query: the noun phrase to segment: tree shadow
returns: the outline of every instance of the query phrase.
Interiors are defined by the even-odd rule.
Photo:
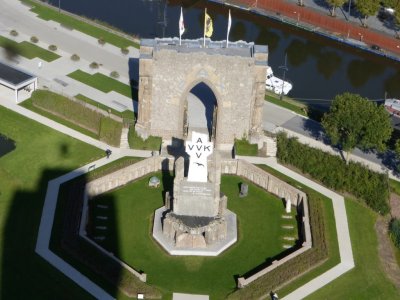
[[[331,6],[328,4],[326,0],[313,0],[314,3],[322,8],[324,8],[328,10],[328,14],[329,12],[329,10]]]

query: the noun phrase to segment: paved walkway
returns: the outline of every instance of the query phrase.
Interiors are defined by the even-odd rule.
[[[299,174],[277,163],[276,158],[246,157],[240,157],[254,164],[264,164],[304,184],[328,197],[332,199],[337,233],[340,257],[341,262],[337,265],[319,276],[315,278],[283,298],[283,300],[296,300],[304,298],[345,273],[355,266],[352,250],[344,198],[340,195]]]

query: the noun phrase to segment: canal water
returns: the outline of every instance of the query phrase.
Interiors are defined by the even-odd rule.
[[[283,65],[287,53],[287,67],[286,78],[293,83],[294,88],[290,94],[293,97],[317,104],[325,103],[321,99],[327,100],[331,99],[336,95],[347,91],[360,94],[371,99],[383,99],[386,92],[388,97],[400,97],[400,63],[395,61],[335,42],[331,40],[273,20],[244,11],[231,9],[232,25],[230,36],[230,41],[242,40],[269,45],[269,63],[278,77],[282,77],[283,69],[278,67]],[[105,22],[126,32],[143,38],[166,37],[178,36],[178,23],[181,5],[183,7],[184,21],[186,30],[182,38],[195,39],[203,36],[204,6],[212,18],[214,23],[213,40],[225,40],[226,36],[228,8],[202,0],[195,1],[190,0],[81,0],[79,1],[61,1],[61,8],[74,13]],[[60,0],[49,0],[53,5],[58,6]]]

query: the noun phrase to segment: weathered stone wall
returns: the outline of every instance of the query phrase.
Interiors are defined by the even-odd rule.
[[[173,165],[174,161],[166,159],[160,156],[148,158],[132,165],[119,170],[87,183],[86,187],[88,195],[92,197],[111,190],[126,184],[147,174],[161,170],[173,170]]]
[[[236,175],[241,176],[249,180],[258,185],[269,192],[281,198],[288,200],[290,199],[292,204],[296,206],[301,203],[302,199],[306,199],[306,194],[298,189],[281,180],[276,177],[257,167],[243,160],[223,160],[221,165],[222,173],[225,174],[232,174]]]
[[[213,52],[208,49],[192,51],[180,51],[179,46],[153,49],[147,46],[141,46],[139,93],[139,105],[137,131],[141,136],[154,135],[166,139],[183,138],[184,104],[191,89],[199,83],[203,82],[208,85],[215,95],[218,104],[217,117],[216,148],[225,149],[233,145],[234,138],[240,138],[245,135],[249,136],[253,133],[262,131],[262,114],[265,89],[267,54],[266,50],[260,50],[260,53],[251,53],[255,49],[248,46],[248,55],[231,55],[228,50],[219,49]]]

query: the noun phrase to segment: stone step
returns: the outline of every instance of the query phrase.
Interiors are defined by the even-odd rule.
[[[103,220],[107,220],[109,218],[106,216],[96,216],[97,219]]]
[[[103,205],[100,204],[96,205],[97,208],[108,209],[108,205]]]
[[[294,217],[291,215],[285,215],[287,214],[280,216],[284,219],[291,219]]]
[[[293,237],[283,237],[284,240],[293,241],[297,239]]]
[[[294,229],[294,226],[292,225],[282,225],[282,228],[287,229]]]
[[[97,226],[94,228],[101,230],[107,230],[107,227],[105,226]]]
[[[101,241],[105,240],[106,237],[104,236],[95,236],[94,239],[97,240]]]
[[[287,249],[292,248],[293,245],[284,244],[283,243],[282,248]]]
[[[124,128],[126,127],[122,128],[120,142],[120,148],[125,149],[130,149],[128,139],[129,128]]]

